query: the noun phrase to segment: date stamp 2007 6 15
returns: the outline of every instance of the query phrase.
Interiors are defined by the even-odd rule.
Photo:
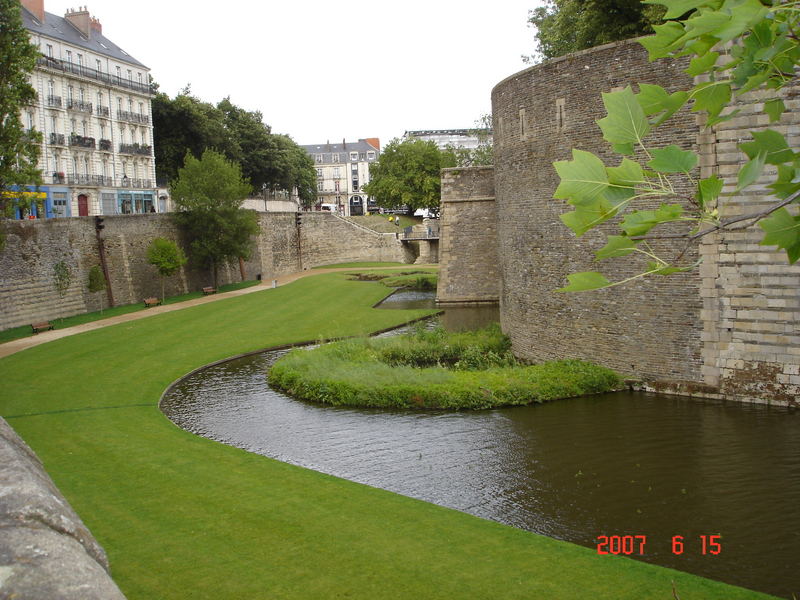
[[[642,555],[646,554],[647,536],[643,535],[601,535],[596,537],[598,554],[629,555]],[[722,552],[721,535],[700,535],[698,547],[702,555],[718,555]],[[688,543],[682,535],[674,535],[671,541],[671,550],[674,555],[681,555],[686,551]]]

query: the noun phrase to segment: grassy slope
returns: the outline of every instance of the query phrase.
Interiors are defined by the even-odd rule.
[[[281,463],[191,435],[176,428],[156,409],[159,396],[170,382],[201,364],[264,346],[379,329],[425,312],[368,310],[388,289],[375,283],[347,282],[341,274],[305,278],[288,286],[153,317],[55,341],[0,360],[0,412],[38,453],[50,474],[109,554],[114,577],[130,599],[391,598],[669,598],[672,578],[682,598],[757,598],[757,594],[629,560],[599,557],[594,552],[411,499]]]

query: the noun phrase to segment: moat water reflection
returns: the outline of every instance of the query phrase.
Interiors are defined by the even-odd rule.
[[[459,413],[343,409],[298,402],[267,387],[266,370],[283,352],[273,351],[238,359],[203,370],[182,381],[165,396],[161,409],[178,425],[197,434],[276,459],[428,501],[534,532],[595,548],[600,535],[646,536],[643,560],[785,597],[800,593],[797,564],[800,557],[800,415],[785,410],[640,393],[620,393],[573,399],[537,406]],[[703,553],[701,536],[720,535],[721,554]],[[673,554],[672,538],[683,535],[683,554]]]

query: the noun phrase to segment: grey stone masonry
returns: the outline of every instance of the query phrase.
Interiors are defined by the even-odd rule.
[[[489,303],[499,301],[500,275],[497,255],[496,216],[494,192],[494,171],[492,167],[477,167],[446,169],[442,170],[442,185],[439,254],[440,270],[437,297],[438,303]]]
[[[691,272],[634,281],[615,288],[572,294],[557,293],[569,273],[600,270],[612,281],[621,281],[645,270],[632,260],[595,262],[592,256],[606,241],[595,229],[578,238],[560,222],[560,215],[570,208],[552,197],[559,181],[552,162],[570,159],[573,147],[592,152],[609,164],[619,164],[596,123],[605,113],[600,94],[640,82],[662,85],[668,92],[690,88],[694,82],[685,72],[686,60],[648,61],[646,51],[634,40],[614,43],[547,61],[504,79],[492,91],[501,321],[517,356],[530,361],[578,357],[595,361],[643,380],[648,389],[706,397],[796,405],[800,392],[800,265],[789,265],[785,253],[759,244],[763,232],[755,227],[709,235],[685,254],[692,260],[703,258],[700,267]],[[748,139],[750,130],[771,127],[787,134],[790,147],[800,147],[800,87],[783,90],[787,111],[779,123],[770,125],[762,110],[763,97],[753,92],[737,98],[739,114],[708,131],[695,115],[684,109],[650,134],[648,141],[654,148],[673,144],[700,153],[700,165],[693,178],[717,175],[725,181],[724,193],[735,191],[738,172],[748,159],[737,146]],[[770,173],[743,193],[724,195],[718,207],[722,218],[754,212],[777,202],[766,187]],[[659,255],[677,254],[683,247],[683,241],[659,240],[650,243]],[[617,233],[613,224],[599,227],[606,233]],[[693,196],[692,187],[676,190]]]
[[[0,598],[27,600],[124,600],[124,596],[109,575],[108,560],[103,550],[45,472],[39,459],[13,430],[4,419],[0,418]]]
[[[90,294],[87,288],[88,274],[93,266],[100,264],[98,241],[93,217],[24,221],[0,220],[0,225],[6,236],[6,244],[0,255],[0,330],[97,310],[108,305],[105,292]],[[361,227],[329,213],[303,212],[299,228],[294,213],[259,213],[260,232],[256,237],[252,256],[244,262],[245,278],[266,280],[307,268],[340,262],[361,261],[413,262],[413,258],[394,234],[383,234]],[[175,241],[189,254],[188,245],[168,214],[104,216],[102,235],[114,300],[117,305],[137,303],[148,297],[161,296],[161,283],[155,268],[147,262],[147,248],[157,236]],[[190,262],[175,275],[164,280],[166,295],[177,295],[211,285],[211,273]],[[70,285],[62,297],[55,288],[54,266],[61,261],[67,266],[71,275]],[[225,284],[241,280],[239,264],[224,264],[218,270],[218,284]]]

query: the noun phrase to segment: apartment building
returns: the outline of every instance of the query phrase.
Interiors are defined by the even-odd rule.
[[[370,199],[362,190],[369,181],[369,165],[378,160],[380,152],[380,143],[378,138],[365,138],[352,143],[343,140],[341,144],[315,144],[302,146],[316,163],[318,206],[338,213],[343,216],[362,215],[369,209]]]
[[[438,130],[424,130],[406,131],[403,136],[403,140],[412,139],[419,139],[425,141],[433,141],[439,149],[444,149],[450,146],[457,148],[473,149],[477,148],[480,144],[486,142],[491,143],[492,133],[489,129],[440,129]]]
[[[30,80],[38,95],[38,103],[23,110],[23,125],[44,133],[39,166],[43,174],[44,215],[33,206],[32,213],[41,218],[156,212],[166,209],[160,206],[156,188],[151,101],[154,93],[149,80],[149,69],[103,35],[101,23],[84,7],[69,11],[62,17],[44,11],[44,0],[21,0],[23,23],[41,54]]]

